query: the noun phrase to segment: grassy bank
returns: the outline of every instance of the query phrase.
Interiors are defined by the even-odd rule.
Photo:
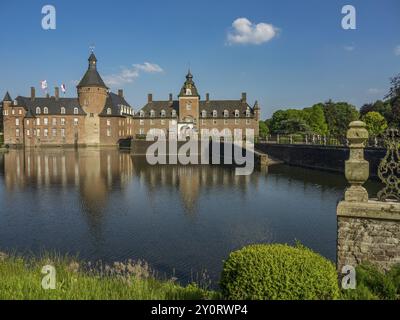
[[[183,287],[172,280],[166,280],[162,281],[157,279],[146,263],[129,261],[125,263],[116,263],[111,266],[104,265],[100,263],[94,264],[78,262],[74,258],[52,256],[37,258],[24,258],[16,256],[10,256],[0,253],[0,300],[20,299],[35,300],[49,299],[78,300],[115,300],[119,299],[146,300],[170,300],[213,299],[218,298],[216,293],[202,289],[195,285]],[[42,285],[42,279],[47,275],[42,273],[42,268],[48,264],[56,268],[56,290],[43,290]]]

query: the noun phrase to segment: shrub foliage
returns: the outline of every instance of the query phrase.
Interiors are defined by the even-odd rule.
[[[222,293],[227,299],[238,300],[304,300],[327,299],[338,299],[340,294],[335,266],[328,260],[308,249],[300,245],[293,247],[286,245],[276,244],[272,245],[252,245],[232,253],[224,264],[220,284]]]

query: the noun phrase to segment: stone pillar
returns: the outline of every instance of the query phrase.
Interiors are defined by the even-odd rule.
[[[340,202],[337,208],[338,231],[337,248],[337,265],[339,274],[343,266],[348,265],[355,267],[359,264],[365,262],[369,262],[383,270],[389,270],[392,266],[400,263],[400,202],[380,202],[375,199],[369,200],[367,191],[363,186],[369,175],[369,164],[364,158],[364,144],[368,138],[368,133],[363,122],[357,121],[350,124],[350,128],[347,135],[349,141],[350,157],[346,164],[345,171],[346,177],[351,186],[346,190],[344,201]]]
[[[346,179],[350,182],[350,187],[346,190],[345,197],[345,201],[356,202],[364,202],[368,201],[368,194],[366,190],[362,185],[368,180],[369,174],[369,163],[364,158],[364,145],[368,138],[368,132],[366,129],[366,124],[360,121],[355,121],[350,124],[350,128],[347,133],[347,139],[349,140],[350,156],[349,160],[345,163],[345,171]]]

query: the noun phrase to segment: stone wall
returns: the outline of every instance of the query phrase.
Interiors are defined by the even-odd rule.
[[[339,271],[346,265],[356,266],[364,262],[369,262],[379,267],[384,270],[388,270],[394,265],[400,263],[400,204],[396,203],[386,203],[374,201],[369,201],[364,203],[341,202],[338,207],[338,236],[337,257],[338,269]]]
[[[345,162],[349,157],[349,149],[346,147],[322,146],[308,145],[293,145],[277,144],[259,143],[255,145],[255,149],[267,154],[271,157],[281,160],[287,164],[297,166],[314,169],[339,172],[344,173]],[[377,169],[381,160],[385,156],[386,150],[375,148],[367,148],[365,151],[365,158],[370,164],[370,176],[377,177]]]

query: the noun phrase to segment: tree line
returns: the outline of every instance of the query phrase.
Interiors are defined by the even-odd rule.
[[[276,111],[271,118],[260,122],[260,137],[263,138],[270,134],[308,134],[326,136],[345,137],[349,123],[356,120],[362,120],[367,124],[367,128],[371,137],[376,137],[383,133],[389,127],[400,128],[400,73],[392,78],[388,94],[381,100],[363,105],[359,110],[354,106],[346,102],[335,102],[331,100],[322,103],[318,103],[310,107],[302,109],[289,109]]]

